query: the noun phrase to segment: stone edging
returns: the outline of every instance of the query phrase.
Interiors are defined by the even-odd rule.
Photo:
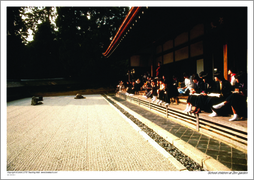
[[[149,136],[143,131],[131,120],[127,117],[113,105],[104,97],[104,98],[110,105],[111,106],[128,122],[137,132],[141,135],[154,147],[168,160],[179,170],[177,171],[187,171],[187,168],[178,161],[170,154],[163,148],[157,143]],[[112,100],[109,96],[108,98],[110,98]]]
[[[162,137],[169,142],[179,149],[186,155],[190,157],[196,162],[202,166],[205,169],[209,171],[231,171],[230,169],[221,163],[197,149],[192,146],[184,141],[165,130],[142,116],[131,110],[125,106],[120,103],[116,101],[113,98],[106,96],[113,101],[118,105],[136,118],[138,119],[147,126],[152,129]]]

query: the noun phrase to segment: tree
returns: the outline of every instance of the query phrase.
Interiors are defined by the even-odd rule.
[[[120,26],[129,9],[125,7],[57,7],[57,11],[54,11],[54,7],[20,7],[18,8],[13,8],[13,11],[9,17],[8,22],[10,25],[14,23],[11,17],[15,17],[21,28],[16,23],[14,29],[8,28],[11,35],[15,29],[15,37],[18,37],[20,43],[15,43],[23,46],[22,52],[27,56],[21,61],[19,61],[19,68],[22,67],[24,77],[31,77],[35,78],[63,76],[68,77],[82,78],[86,82],[90,84],[98,80],[107,84],[111,78],[108,78],[109,74],[114,74],[121,64],[122,66],[126,62],[106,61],[102,55]],[[26,38],[28,35],[28,29],[32,29],[34,37],[34,41],[27,42]],[[8,46],[8,55],[10,56],[12,48]],[[55,23],[52,20],[57,16]],[[9,61],[12,65],[17,63]]]
[[[26,27],[32,31],[32,35],[34,35],[37,30],[38,23],[39,24],[40,24],[44,22],[49,22],[55,28],[54,22],[56,15],[55,11],[55,7],[21,7],[20,10],[21,16]],[[25,44],[29,43],[26,41],[24,41]],[[23,38],[27,38],[27,35],[26,37]],[[28,32],[27,33],[28,35]]]
[[[28,55],[26,64],[29,64],[29,74],[33,76],[34,77],[40,78],[47,77],[57,77],[61,76],[61,66],[58,61],[58,44],[56,40],[56,35],[54,29],[54,27],[48,22],[50,21],[46,21],[38,25],[38,29],[35,34],[34,37],[34,41],[33,41],[27,45],[27,48],[30,53]]]
[[[102,79],[103,83],[107,79],[107,75],[109,71],[113,71],[110,65],[113,62],[108,62],[103,59],[102,54],[106,49],[114,35],[118,29],[126,15],[129,9],[125,7],[58,7],[57,10],[58,16],[56,22],[58,29],[58,40],[60,44],[60,59],[65,65],[65,69],[66,75],[79,77],[86,78],[86,81],[90,83],[98,79]]]
[[[34,40],[30,42],[24,41],[26,45],[27,58],[24,62],[25,66],[24,71],[25,77],[29,78],[30,77],[36,78],[51,77],[57,77],[61,76],[61,68],[58,61],[59,57],[58,52],[58,45],[57,41],[56,36],[54,21],[55,14],[54,7],[21,7],[21,15],[25,24],[27,28],[32,30],[33,34]]]
[[[26,27],[23,22],[20,15],[20,7],[7,7],[7,33],[6,31],[7,37],[7,79],[18,78],[21,76],[23,63],[22,62],[25,57],[24,50],[24,44],[22,43],[23,39],[22,37],[25,36],[27,31]]]

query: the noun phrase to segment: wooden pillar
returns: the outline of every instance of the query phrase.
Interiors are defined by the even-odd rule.
[[[228,60],[227,56],[228,58],[227,53],[227,44],[223,45],[223,52],[224,66],[224,77],[227,81],[228,79]]]
[[[199,114],[197,114],[196,117],[196,130],[199,131]]]
[[[151,77],[154,77],[153,68],[153,63],[151,66]]]

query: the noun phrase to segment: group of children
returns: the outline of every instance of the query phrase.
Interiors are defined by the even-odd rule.
[[[144,92],[143,96],[146,98],[152,98],[152,101],[158,104],[162,104],[163,102],[166,106],[167,105],[171,103],[171,101],[177,101],[178,92],[177,89],[178,81],[177,83],[177,79],[174,75],[171,79],[166,79],[163,75],[161,79],[157,77],[153,78],[149,76],[144,80],[144,78],[141,82],[140,79],[135,80],[137,81],[127,82],[125,83],[121,81],[117,87],[117,91],[125,90],[127,95],[131,95],[138,94],[139,90]]]
[[[162,105],[161,104],[169,105],[171,102],[175,101],[178,101],[177,95],[178,97],[177,84],[177,78],[173,76],[173,77],[169,79],[165,78],[165,76],[162,76],[162,78],[156,78],[151,80],[151,87],[149,89],[149,84],[150,82],[147,82],[145,86],[147,90],[145,93],[144,97],[147,98],[152,98],[152,102]]]
[[[234,121],[239,119],[239,117],[247,117],[247,75],[242,72],[235,74],[230,71],[229,69],[228,74],[231,78],[229,80],[225,80],[224,76],[220,72],[214,74],[214,80],[209,80],[207,73],[203,72],[202,71],[199,75],[195,74],[190,78],[191,82],[189,86],[185,88],[185,93],[187,90],[189,91],[186,108],[184,112],[188,113],[192,113],[196,114],[201,113],[202,110],[210,113],[212,113],[208,115],[211,117],[228,115],[229,114],[233,114],[233,117],[228,120],[230,121]],[[181,93],[182,89],[178,92]],[[191,108],[194,107],[194,110]]]
[[[178,95],[180,94],[188,96],[187,103],[184,113],[190,113],[197,114],[202,112],[200,111],[210,112],[209,116],[212,117],[226,115],[233,113],[233,117],[228,120],[230,121],[238,120],[240,115],[240,117],[246,117],[247,113],[247,75],[242,72],[236,74],[229,70],[228,73],[230,79],[226,81],[222,73],[214,73],[214,80],[209,77],[207,73],[203,71],[198,74],[194,74],[190,76],[185,73],[183,74],[184,80],[184,87],[179,87],[177,77],[173,76],[170,78],[166,78],[162,74],[161,78],[158,77],[152,78],[148,75],[146,80],[141,81],[138,79],[132,82],[128,82],[125,84],[121,81],[118,86],[120,90],[125,89],[127,94],[132,95],[136,94],[140,91],[146,92],[142,95],[146,98],[151,98],[153,103],[168,105],[173,101],[178,102]],[[195,108],[192,110],[193,106]]]

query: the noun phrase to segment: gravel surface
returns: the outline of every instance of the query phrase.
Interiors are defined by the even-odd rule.
[[[141,122],[136,118],[132,115],[130,114],[118,105],[113,101],[105,96],[104,97],[113,105],[127,117],[130,119],[155,141],[168,152],[181,163],[190,171],[204,171],[204,170],[199,164],[194,161],[189,157],[184,154],[177,148],[173,145],[167,141],[151,129]]]
[[[170,171],[178,171],[177,167],[167,158],[156,149],[131,126],[115,109],[99,94],[95,95],[85,95],[86,99],[74,99],[75,96],[63,96],[43,97],[43,104],[37,105],[31,105],[31,98],[25,98],[7,103],[7,118],[6,122],[7,132],[6,164],[4,168],[8,171],[97,171]]]

